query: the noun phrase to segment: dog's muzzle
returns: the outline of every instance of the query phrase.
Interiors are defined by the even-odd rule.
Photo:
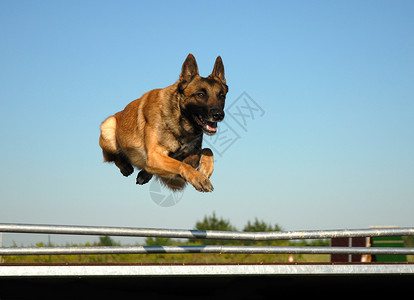
[[[207,118],[202,117],[204,116],[199,115],[195,116],[195,120],[197,124],[201,127],[202,127],[203,132],[208,135],[214,135],[217,131],[217,122],[219,122],[223,120],[225,115],[224,111],[220,110],[211,110],[209,113],[209,117]]]
[[[223,120],[225,115],[224,111],[223,110],[215,109],[213,110],[211,110],[210,113],[211,118],[216,122],[219,122]]]

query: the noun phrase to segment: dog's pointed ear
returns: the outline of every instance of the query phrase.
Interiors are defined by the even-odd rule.
[[[208,77],[216,77],[220,79],[225,85],[226,83],[225,74],[224,70],[224,66],[222,60],[220,56],[218,56],[215,62],[214,68],[212,74]]]
[[[180,81],[183,82],[189,82],[195,76],[199,74],[198,71],[198,67],[195,58],[192,54],[189,54],[184,62],[182,67],[182,71],[180,75]]]

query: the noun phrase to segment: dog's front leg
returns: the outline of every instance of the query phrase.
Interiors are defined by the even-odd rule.
[[[188,164],[179,161],[156,151],[149,151],[147,159],[147,163],[145,168],[147,172],[158,175],[164,176],[175,175],[179,175],[192,184],[198,191],[205,192],[209,192],[213,191],[213,187],[210,181],[207,176],[196,170]]]
[[[208,148],[206,148],[201,150],[196,154],[191,155],[187,157],[183,160],[183,162],[190,165],[208,178],[210,178],[214,168],[214,163],[213,152]]]
[[[213,190],[213,186],[207,176],[196,170],[190,165],[170,157],[169,154],[170,150],[162,145],[157,139],[157,135],[152,133],[157,132],[148,123],[145,129],[145,141],[147,158],[145,168],[146,172],[156,175],[164,176],[179,175],[194,186],[198,191],[205,192],[210,192]]]
[[[214,167],[214,160],[213,153],[210,148],[205,148],[201,150],[201,154],[199,166],[198,171],[204,175],[208,178],[210,178],[211,174],[213,173]]]

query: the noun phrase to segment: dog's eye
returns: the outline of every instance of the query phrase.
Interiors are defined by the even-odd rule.
[[[200,98],[204,98],[205,96],[205,94],[200,92],[199,94],[198,92],[197,96]]]

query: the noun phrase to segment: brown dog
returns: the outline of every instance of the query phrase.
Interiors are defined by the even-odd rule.
[[[205,78],[199,76],[197,64],[193,55],[189,54],[185,61],[178,81],[174,84],[163,89],[155,89],[145,94],[140,98],[127,105],[124,110],[106,119],[101,125],[101,132],[99,143],[102,149],[105,162],[114,162],[124,176],[132,175],[135,167],[141,170],[137,177],[136,184],[145,184],[155,175],[172,190],[182,189],[188,180],[198,191],[211,192],[213,187],[209,179],[213,171],[213,153],[209,148],[202,149],[203,132],[209,135],[215,134],[217,130],[217,122],[223,121],[224,113],[225,98],[228,91],[224,73],[224,68],[220,55],[216,60],[212,74]]]

